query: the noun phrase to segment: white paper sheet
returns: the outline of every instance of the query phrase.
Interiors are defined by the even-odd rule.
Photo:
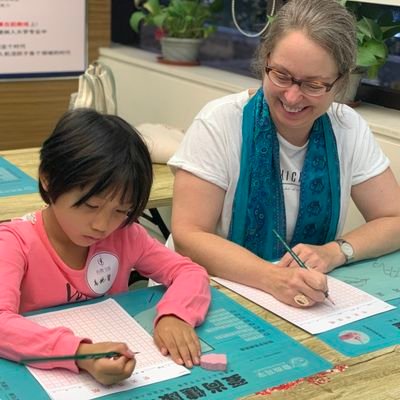
[[[75,399],[88,400],[109,394],[134,388],[188,374],[190,370],[176,364],[169,358],[162,355],[154,344],[151,336],[113,299],[109,299],[92,305],[84,305],[79,307],[58,311],[40,314],[28,317],[39,324],[50,328],[61,326],[70,328],[77,336],[90,338],[95,342],[107,341],[126,342],[131,350],[141,352],[135,356],[137,362],[134,372],[130,378],[118,384],[110,386],[104,386],[97,382],[87,373],[76,374],[69,371],[60,369],[48,370],[42,370],[34,368],[28,368],[33,375],[43,387],[52,399],[59,400]]]
[[[318,304],[310,308],[298,308],[287,305],[279,301],[269,294],[257,289],[249,287],[244,285],[220,278],[212,277],[213,280],[274,313],[305,330],[313,334],[321,333],[340,326],[383,312],[393,309],[395,307],[354,287],[332,277],[328,276],[329,297],[334,301],[335,306],[328,302]]]

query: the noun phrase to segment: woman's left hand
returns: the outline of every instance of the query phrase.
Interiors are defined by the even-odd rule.
[[[292,249],[304,263],[308,267],[316,270],[322,273],[327,273],[334,269],[338,264],[335,259],[337,255],[339,247],[333,242],[321,246],[305,244],[298,244],[292,248]],[[297,262],[292,257],[289,252],[285,254],[277,265],[284,267],[298,266]]]
[[[173,361],[180,365],[184,364],[187,368],[191,368],[195,365],[199,365],[200,361],[201,349],[199,340],[194,328],[184,321],[172,315],[164,316],[158,321],[154,330],[154,341],[162,354],[166,355],[170,354]]]

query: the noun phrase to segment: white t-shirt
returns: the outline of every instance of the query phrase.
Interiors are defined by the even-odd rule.
[[[240,171],[240,160],[242,141],[242,118],[243,108],[249,99],[248,92],[244,91],[211,101],[200,111],[187,131],[183,141],[175,154],[168,163],[171,167],[183,169],[205,180],[218,186],[226,191],[222,212],[217,225],[217,235],[227,238],[231,219],[232,206]],[[388,168],[389,161],[380,148],[366,122],[360,115],[348,106],[333,103],[328,112],[336,139],[339,158],[341,178],[341,198],[338,236],[342,231],[347,214],[352,186],[360,183],[380,174]],[[287,224],[287,239],[291,239],[298,213],[300,188],[300,175],[308,143],[301,147],[294,146],[278,134],[280,149],[281,174],[284,193]]]

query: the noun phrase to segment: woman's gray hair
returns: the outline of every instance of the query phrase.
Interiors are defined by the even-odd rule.
[[[331,54],[342,77],[338,82],[336,90],[338,95],[345,91],[349,81],[350,73],[355,66],[357,50],[356,28],[354,16],[343,6],[335,0],[289,0],[278,12],[274,18],[263,40],[259,45],[253,65],[254,70],[260,78],[264,78],[267,55],[272,52],[280,41],[289,33],[295,31],[301,31],[310,39]]]

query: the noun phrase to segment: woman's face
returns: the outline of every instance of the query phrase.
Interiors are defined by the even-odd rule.
[[[315,120],[327,111],[335,96],[335,85],[330,91],[316,97],[304,94],[296,83],[287,88],[277,87],[265,73],[263,84],[264,95],[269,105],[272,118],[279,133],[294,144],[301,145],[305,143],[308,134]],[[330,84],[338,77],[338,70],[332,56],[321,47],[309,39],[300,31],[293,31],[285,36],[278,43],[266,62],[267,65],[291,76],[296,79],[322,82]],[[300,143],[295,143],[297,139]]]

